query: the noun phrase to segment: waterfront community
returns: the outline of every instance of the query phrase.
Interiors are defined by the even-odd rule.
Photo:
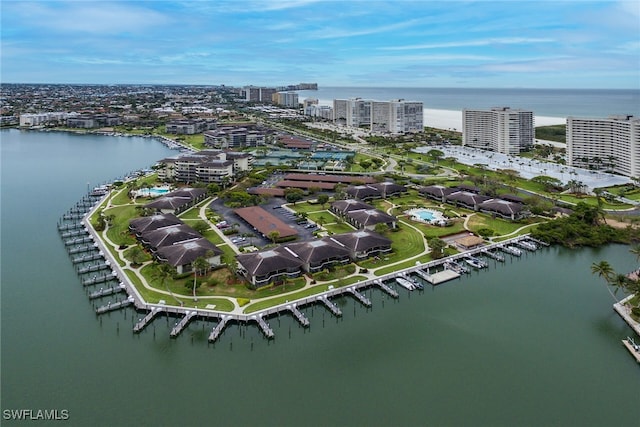
[[[159,314],[178,316],[170,335],[175,337],[196,317],[217,319],[209,334],[214,342],[229,321],[255,323],[270,338],[274,336],[267,319],[280,311],[291,313],[304,326],[309,324],[298,308],[308,304],[323,304],[336,316],[341,313],[329,298],[347,292],[367,307],[370,303],[359,289],[377,287],[393,296],[401,288],[416,290],[460,277],[466,271],[483,268],[487,261],[497,262],[547,244],[536,232],[539,225],[570,214],[578,207],[600,211],[619,229],[611,240],[633,242],[637,201],[635,180],[613,172],[611,163],[587,170],[562,163],[563,149],[543,143],[533,144],[533,121],[528,117],[529,132],[514,140],[506,154],[499,152],[503,142],[486,151],[465,142],[465,133],[428,127],[423,131],[382,132],[354,123],[310,119],[295,108],[253,107],[252,89],[216,91],[214,108],[202,108],[197,119],[185,117],[195,111],[184,105],[160,126],[120,125],[114,116],[109,126],[95,128],[98,133],[136,134],[140,129],[181,153],[159,160],[155,166],[97,187],[60,219],[58,228],[97,313],[105,313],[132,304],[142,314],[133,329],[139,333]],[[75,130],[49,123],[25,124],[24,128]],[[392,104],[370,105],[379,109],[392,108]],[[99,122],[85,116],[84,126]],[[231,92],[233,103],[224,100]]]

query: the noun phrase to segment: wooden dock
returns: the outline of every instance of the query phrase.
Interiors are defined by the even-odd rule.
[[[119,309],[123,307],[125,307],[132,304],[133,302],[131,298],[127,298],[127,299],[119,301],[112,303],[110,302],[103,306],[97,308],[96,310],[96,314],[101,314]]]
[[[213,342],[217,340],[217,339],[221,334],[226,325],[230,318],[227,316],[223,315],[220,319],[219,323],[214,327],[208,338],[208,342]]]
[[[340,309],[332,302],[325,296],[318,296],[317,300],[321,302],[337,317],[343,316],[342,315],[342,313]]]
[[[155,316],[163,311],[160,307],[155,307],[142,319],[137,322],[134,327],[133,330],[134,333],[138,333],[142,331],[153,319]]]
[[[447,281],[455,279],[461,276],[460,274],[454,271],[447,269],[443,269],[445,270],[430,275],[428,280],[430,284],[437,285],[443,283]]]
[[[364,295],[359,292],[358,291],[355,287],[348,287],[350,288],[346,288],[346,291],[350,293],[362,304],[367,307],[371,307],[372,304],[370,300]]]
[[[500,262],[505,262],[505,257],[499,254],[485,249],[481,251],[481,254]]]
[[[307,327],[311,324],[310,323],[308,319],[303,313],[299,311],[295,304],[290,304],[292,305],[287,305],[287,309],[291,311],[294,316],[303,327]]]
[[[103,270],[108,269],[110,268],[109,261],[104,261],[106,262],[81,268],[77,270],[78,275],[79,274],[84,274],[92,272],[95,272]]]
[[[83,286],[88,286],[100,283],[106,282],[113,279],[117,278],[117,273],[115,272],[111,272],[113,273],[97,276],[99,275],[94,275],[93,277],[83,280],[82,283]]]
[[[259,316],[252,316],[251,318],[257,322],[260,328],[266,337],[270,339],[274,337],[274,333],[270,326],[269,325],[262,317],[262,316],[257,315]]]
[[[399,297],[398,292],[384,283],[380,280],[375,280],[374,283],[378,286],[385,292],[394,298],[398,298]]]
[[[97,291],[93,292],[89,294],[89,299],[94,299],[124,291],[126,290],[125,286],[121,283],[119,285],[111,287],[105,288],[101,288]]]
[[[180,333],[186,326],[191,320],[191,319],[197,315],[197,311],[187,311],[185,315],[174,327],[170,333],[170,337],[173,338],[177,337]]]
[[[623,344],[634,357],[639,364],[640,362],[640,346],[634,343],[632,339],[628,337],[627,339],[621,340]]]

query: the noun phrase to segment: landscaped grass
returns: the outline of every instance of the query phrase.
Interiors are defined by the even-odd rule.
[[[363,276],[351,276],[351,277],[335,282],[313,286],[300,291],[283,295],[265,300],[259,301],[249,305],[244,309],[244,313],[251,313],[291,301],[315,295],[329,290],[329,286],[338,287],[347,286],[367,279]]]
[[[387,255],[383,255],[379,260],[371,259],[358,263],[362,268],[373,268],[394,263],[395,262],[402,261],[417,255],[425,249],[424,237],[422,233],[411,228],[405,224],[401,224],[399,231],[390,231],[384,234],[386,237],[392,240],[392,246],[393,252]]]
[[[340,224],[336,223],[332,224],[326,224],[322,227],[324,228],[328,231],[334,234],[338,234],[350,232],[357,230],[349,224],[345,222],[344,222]]]
[[[309,221],[310,220],[316,223],[332,223],[336,222],[337,218],[333,213],[327,210],[321,212],[309,213],[307,217]],[[320,218],[324,218],[323,222]]]
[[[130,220],[139,216],[135,205],[127,205],[106,209],[105,208],[104,215],[114,215],[115,217],[107,231],[107,236],[115,245],[131,245],[136,243],[135,238],[131,236],[128,230]]]
[[[307,202],[299,202],[294,205],[290,204],[286,205],[291,209],[295,211],[300,213],[305,212],[310,213],[308,212],[324,211],[329,206],[328,202],[323,209],[322,204],[311,204]]]
[[[422,223],[408,219],[405,219],[406,222],[421,230],[424,234],[427,240],[434,237],[440,237],[449,235],[461,232],[465,230],[463,220],[456,220],[452,225],[444,227],[430,225]]]
[[[485,228],[493,230],[495,235],[503,235],[510,234],[522,227],[537,222],[536,219],[524,220],[517,222],[491,218],[490,216],[483,214],[475,214],[469,218],[467,225],[471,231],[476,232],[480,229]]]

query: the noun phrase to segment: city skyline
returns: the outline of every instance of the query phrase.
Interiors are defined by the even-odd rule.
[[[292,1],[201,2],[147,1],[83,2],[51,1],[29,2],[6,0],[1,3],[2,47],[0,57],[2,83],[138,84],[275,85],[317,81],[320,86],[596,88],[609,89],[640,89],[640,1],[562,1],[558,2],[430,1],[351,1],[343,2],[308,0]]]

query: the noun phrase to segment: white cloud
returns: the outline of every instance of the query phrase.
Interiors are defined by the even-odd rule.
[[[469,47],[486,46],[498,44],[506,44],[504,45],[520,44],[550,43],[556,41],[549,38],[535,38],[513,37],[508,38],[492,38],[476,40],[458,41],[439,43],[432,43],[413,45],[386,47],[379,48],[382,50],[406,50],[429,49],[451,48],[460,47]]]

